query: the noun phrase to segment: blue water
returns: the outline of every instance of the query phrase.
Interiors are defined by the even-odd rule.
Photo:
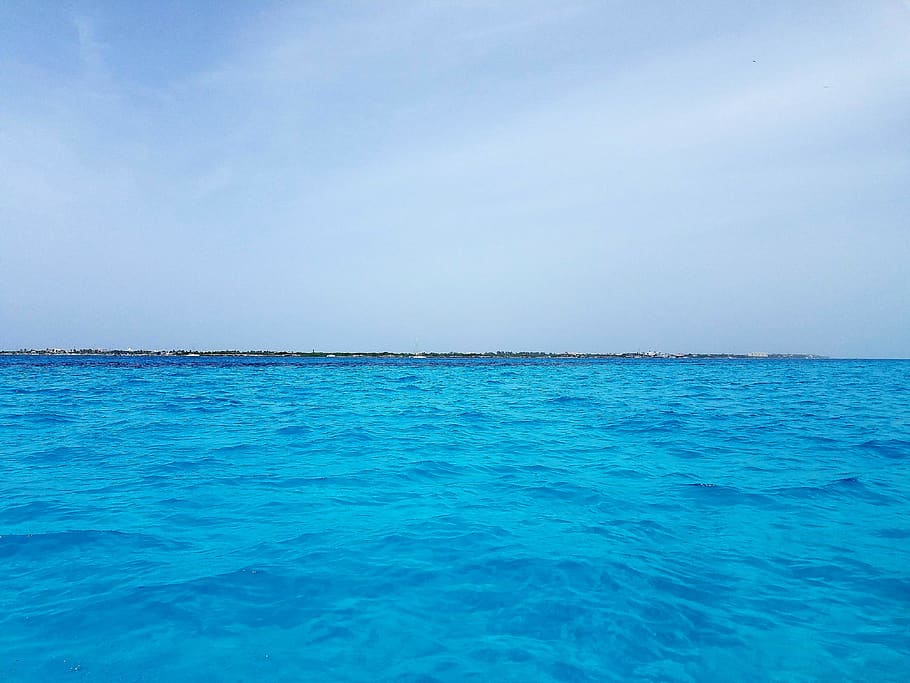
[[[512,361],[166,358],[0,357],[0,680],[19,681],[628,681],[905,681],[910,675],[910,361]]]

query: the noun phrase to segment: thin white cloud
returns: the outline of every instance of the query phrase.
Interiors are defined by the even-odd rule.
[[[550,328],[574,331],[572,346],[596,347],[599,315],[630,326],[626,339],[681,330],[676,349],[706,338],[665,304],[668,290],[693,293],[685,307],[696,322],[724,312],[702,301],[722,279],[725,302],[744,300],[770,320],[774,312],[755,292],[790,295],[807,271],[806,297],[793,305],[797,316],[838,288],[858,306],[874,299],[893,314],[900,276],[901,179],[910,177],[900,115],[909,114],[907,18],[881,9],[793,10],[729,30],[672,29],[655,8],[638,4],[388,3],[339,6],[329,3],[269,11],[201,73],[171,71],[151,86],[124,78],[104,40],[113,23],[90,16],[73,35],[83,67],[78,75],[8,69],[0,77],[12,107],[0,110],[0,166],[17,170],[0,176],[0,247],[9,262],[0,277],[0,302],[43,287],[46,273],[68,281],[67,292],[122,308],[136,296],[168,326],[202,311],[192,324],[226,338],[238,325],[233,314],[289,339],[295,323],[269,323],[260,302],[316,320],[331,340],[369,323],[387,335],[362,345],[387,345],[412,309],[421,313],[448,344],[487,348],[482,332],[503,340],[534,329],[537,315],[546,317]],[[859,277],[877,249],[887,250],[875,281],[838,283],[837,272]],[[769,234],[784,235],[810,254],[808,267],[768,244]],[[185,311],[159,303],[147,292],[184,297]],[[641,303],[661,312],[663,323],[649,322],[634,310]],[[878,328],[900,343],[893,320],[881,317]],[[556,332],[526,342],[544,348],[559,337]],[[50,297],[35,304],[53,318]],[[839,323],[831,316],[816,326],[827,331]],[[24,330],[29,324],[21,306],[15,317]],[[708,25],[715,13],[692,9]],[[793,317],[781,312],[779,329]]]
[[[89,79],[101,79],[107,77],[107,71],[104,61],[102,43],[98,40],[94,22],[86,16],[77,16],[72,19],[78,41],[78,53],[84,76]]]

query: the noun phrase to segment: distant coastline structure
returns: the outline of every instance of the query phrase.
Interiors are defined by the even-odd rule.
[[[722,353],[669,353],[653,351],[645,351],[605,353],[524,351],[452,352],[421,352],[417,353],[382,351],[341,352],[269,350],[190,350],[184,349],[162,350],[85,348],[77,349],[45,348],[38,349],[0,350],[0,355],[77,356],[127,356],[174,357],[274,357],[307,358],[355,358],[486,359],[713,359],[825,359],[829,357],[814,354],[752,352],[744,354]]]

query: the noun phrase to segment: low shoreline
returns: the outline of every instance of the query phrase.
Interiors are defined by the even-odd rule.
[[[257,350],[253,351],[223,350],[208,351],[179,349],[171,350],[95,349],[47,349],[0,350],[0,356],[88,356],[139,357],[201,357],[302,358],[380,358],[403,359],[700,359],[731,359],[746,360],[769,359],[825,359],[829,357],[813,354],[762,353],[735,354],[731,353],[670,353],[650,351],[646,352],[599,353],[566,353],[497,351],[493,352],[423,352],[418,354],[386,351],[374,352],[313,352]]]

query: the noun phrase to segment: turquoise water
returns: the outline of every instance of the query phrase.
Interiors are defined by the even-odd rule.
[[[435,681],[693,681],[908,680],[910,674],[910,361],[578,361],[290,360],[193,358],[4,357],[0,370],[0,679],[14,681]]]

